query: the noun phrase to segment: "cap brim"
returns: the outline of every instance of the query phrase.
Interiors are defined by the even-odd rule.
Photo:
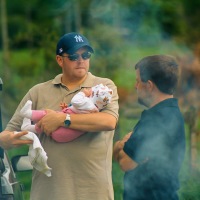
[[[94,51],[92,47],[88,45],[84,45],[80,44],[81,45],[76,45],[76,46],[72,48],[67,51],[64,51],[68,54],[73,54],[81,48],[84,47],[88,48],[91,53],[94,53]]]

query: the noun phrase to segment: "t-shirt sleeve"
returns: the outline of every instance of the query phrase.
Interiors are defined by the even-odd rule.
[[[138,124],[134,130],[133,133],[128,141],[126,142],[123,150],[130,158],[139,163],[142,162],[147,159],[151,158],[155,155],[156,147],[156,146],[159,142],[158,134],[159,130],[158,130],[156,125],[153,119],[151,118],[150,120],[148,117],[148,119],[138,123]]]
[[[109,113],[110,114],[114,116],[118,121],[119,113],[118,115],[119,107],[118,102],[119,98],[116,85],[115,85],[113,81],[109,79],[98,79],[98,82],[95,82],[95,86],[97,84],[103,83],[102,84],[107,86],[109,88],[113,90],[113,93],[111,101],[105,108],[106,109],[101,110],[101,112]]]

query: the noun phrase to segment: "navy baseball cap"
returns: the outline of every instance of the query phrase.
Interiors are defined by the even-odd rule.
[[[60,38],[57,44],[56,53],[56,55],[62,55],[63,53],[72,54],[73,54],[78,50],[83,47],[87,47],[90,52],[93,53],[94,51],[92,47],[91,47],[87,38],[80,34],[75,32],[71,32],[64,35]]]

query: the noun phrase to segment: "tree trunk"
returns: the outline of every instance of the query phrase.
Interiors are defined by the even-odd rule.
[[[2,36],[3,52],[3,67],[2,65],[3,71],[5,76],[4,77],[5,79],[9,79],[9,41],[8,36],[7,19],[6,4],[6,0],[1,0],[1,11],[2,27]]]
[[[74,9],[73,7],[74,11],[74,19],[75,27],[75,31],[80,32],[81,32],[81,17],[80,2],[75,0],[73,1],[74,3],[73,2]]]

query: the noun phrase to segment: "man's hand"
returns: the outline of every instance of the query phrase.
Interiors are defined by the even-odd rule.
[[[25,131],[19,132],[18,134],[14,134],[14,132],[8,131],[4,131],[0,133],[0,146],[4,149],[8,149],[21,146],[22,145],[27,144],[31,144],[34,142],[31,140],[21,140],[20,137],[27,134],[29,132]]]
[[[120,167],[123,171],[127,171],[133,169],[137,166],[137,163],[130,158],[123,150],[125,143],[130,137],[132,133],[131,131],[130,133],[126,134],[123,138],[122,140],[116,142],[114,146],[113,152],[113,156],[115,160],[119,163]]]
[[[133,132],[130,132],[124,136],[122,140],[117,141],[114,146],[114,152],[118,152],[123,149],[125,143],[130,137],[132,133]]]
[[[122,149],[123,150],[124,145],[125,143],[130,137],[132,133],[133,132],[130,132],[124,136],[122,140],[117,141],[114,146],[113,152],[113,156],[116,161],[118,161],[119,157],[119,153]]]
[[[38,127],[41,128],[42,131],[48,136],[50,136],[52,133],[54,131],[59,128],[59,127],[64,125],[63,123],[65,119],[66,114],[47,109],[46,111],[46,115],[37,123]]]
[[[121,141],[124,143],[129,139],[132,133],[133,132],[129,132],[129,133],[125,135]]]

